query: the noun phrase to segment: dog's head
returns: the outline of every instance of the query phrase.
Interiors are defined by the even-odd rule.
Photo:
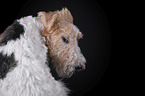
[[[46,36],[46,43],[48,47],[48,51],[49,55],[54,63],[56,68],[56,71],[60,77],[70,77],[76,69],[78,70],[85,69],[85,64],[86,60],[81,52],[80,48],[78,46],[78,41],[81,37],[82,39],[82,34],[79,30],[73,23],[73,18],[70,12],[67,8],[63,8],[61,11],[47,12],[49,13],[43,12],[39,12],[38,15],[39,20],[42,24],[44,28],[43,29],[43,34],[45,38]]]

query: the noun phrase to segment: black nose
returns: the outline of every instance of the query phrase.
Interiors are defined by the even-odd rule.
[[[83,67],[82,66],[78,66],[74,68],[78,71],[79,71],[83,69]]]

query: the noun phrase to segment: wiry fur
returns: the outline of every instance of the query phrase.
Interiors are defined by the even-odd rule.
[[[36,18],[32,18],[30,15],[29,17],[23,18],[19,20],[18,21],[24,26],[25,32],[25,33],[20,36],[20,39],[14,40],[9,41],[7,44],[8,45],[0,46],[0,52],[2,52],[4,56],[5,55],[7,54],[9,57],[13,52],[14,56],[14,57],[17,62],[17,66],[7,74],[5,78],[0,82],[0,96],[67,96],[67,92],[68,90],[60,81],[56,81],[51,75],[49,67],[47,67],[46,62],[47,58],[46,54],[47,52],[47,48],[45,47],[43,39],[40,33],[42,31],[42,27]]]
[[[50,72],[50,70],[47,64],[46,63],[49,58],[51,58],[55,65],[58,75],[62,77],[70,77],[76,69],[78,67],[82,68],[80,69],[85,69],[85,63],[86,61],[80,50],[78,46],[78,39],[82,38],[82,34],[79,30],[73,23],[73,19],[71,14],[69,10],[65,8],[60,11],[51,12],[45,13],[47,12],[39,12],[38,14],[38,18],[34,18],[30,16],[17,20],[24,28],[24,33],[19,36],[19,38],[12,38],[7,42],[4,44],[0,46],[0,52],[4,56],[11,56],[13,53],[14,60],[16,64],[16,67],[8,68],[10,69],[5,78],[1,79],[0,80],[0,96],[67,96],[68,89],[67,89],[61,81],[56,81],[52,76]],[[7,35],[3,34],[0,36],[0,40],[4,40],[2,39]],[[47,59],[47,52],[48,53],[48,57]],[[44,37],[46,38],[44,41]]]

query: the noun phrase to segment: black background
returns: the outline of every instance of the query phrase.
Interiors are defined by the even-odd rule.
[[[39,11],[51,11],[60,10],[64,7],[66,7],[70,10],[72,14],[74,19],[74,23],[80,30],[84,35],[83,39],[79,41],[79,45],[82,51],[82,52],[86,58],[87,62],[85,71],[77,72],[71,78],[62,80],[66,85],[68,88],[72,90],[70,96],[89,96],[93,94],[93,96],[95,96],[101,93],[102,94],[114,94],[114,92],[118,90],[118,86],[117,88],[118,83],[118,79],[116,78],[117,74],[116,72],[117,68],[116,63],[117,63],[115,59],[117,58],[114,53],[116,53],[115,46],[114,48],[113,38],[115,30],[113,29],[115,29],[113,24],[116,18],[115,17],[117,9],[115,8],[116,6],[116,2],[110,1],[100,0],[94,1],[96,0],[33,0],[17,1],[13,0],[12,2],[5,1],[0,5],[1,15],[0,32],[2,33],[5,29],[9,25],[16,19],[18,19],[25,16],[31,15],[36,16]],[[54,69],[52,69],[52,74],[56,77],[54,78],[59,79],[56,75],[54,71]]]

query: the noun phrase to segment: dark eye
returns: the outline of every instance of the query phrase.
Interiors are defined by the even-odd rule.
[[[66,43],[70,43],[69,42],[66,38],[62,36],[62,40]]]

